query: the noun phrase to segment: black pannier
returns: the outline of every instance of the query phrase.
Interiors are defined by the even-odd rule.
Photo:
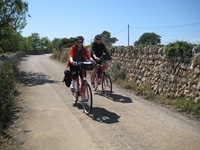
[[[70,71],[71,70],[65,70],[64,73],[63,83],[64,82],[66,83],[64,84],[68,87],[70,87],[71,81],[72,80],[71,75],[72,75]]]

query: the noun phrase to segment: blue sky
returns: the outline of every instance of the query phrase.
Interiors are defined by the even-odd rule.
[[[121,45],[128,46],[128,24],[129,26],[129,45],[132,45],[144,33],[149,32],[153,32],[161,36],[161,43],[166,44],[179,40],[183,40],[192,43],[200,44],[200,0],[97,0],[99,1],[93,0],[26,0],[29,4],[29,13],[31,17],[27,19],[27,26],[22,31],[22,35],[25,37],[29,36],[33,33],[38,33],[40,37],[48,37],[51,41],[55,38],[65,38],[75,37],[81,34],[85,39],[84,45],[88,45],[92,42],[95,35],[107,31],[111,33],[111,37],[115,37],[119,40],[113,45]]]

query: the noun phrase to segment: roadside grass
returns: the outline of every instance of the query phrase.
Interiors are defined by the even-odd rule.
[[[152,89],[147,85],[137,86],[134,82],[130,82],[125,80],[117,80],[116,83],[120,85],[122,87],[126,89],[133,90],[134,92],[137,96],[141,96],[146,99],[149,100],[153,100],[157,97],[154,93]]]
[[[200,117],[200,105],[199,103],[195,103],[193,98],[180,97],[180,98],[175,99],[171,99],[164,96],[160,96],[155,94],[154,92],[148,85],[138,86],[133,82],[131,82],[124,80],[119,80],[121,79],[115,81],[115,82],[122,87],[129,90],[133,90],[136,95],[139,96],[143,97],[145,99],[152,101],[154,101],[165,106],[169,106],[175,110],[177,110],[177,111],[185,114],[189,117],[199,119]]]
[[[192,98],[188,98],[183,97],[176,99],[176,108],[179,109],[177,110],[185,113],[189,115],[190,115],[190,117],[200,118],[200,105],[199,103],[195,103],[193,99]]]

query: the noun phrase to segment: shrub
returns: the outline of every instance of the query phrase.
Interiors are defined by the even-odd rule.
[[[61,62],[67,62],[68,58],[68,51],[63,51],[60,57]]]
[[[200,114],[200,105],[198,102],[197,104],[195,103],[194,102],[192,98],[189,98],[181,97],[177,99],[176,106],[177,109],[182,112],[186,112],[188,115],[193,116],[197,118],[199,118]]]
[[[181,60],[182,61],[187,60],[191,60],[192,54],[192,48],[195,46],[192,44],[188,43],[185,41],[176,41],[176,42],[168,44],[165,49],[164,52],[165,55],[169,58],[179,57]]]
[[[142,86],[138,86],[135,90],[136,95],[142,96],[146,99],[149,100],[153,100],[155,98],[155,94],[153,90],[147,85],[140,85]]]
[[[12,109],[14,106],[13,98],[15,90],[15,84],[16,84],[13,67],[12,66],[10,62],[5,62],[0,69],[0,104],[0,134],[3,130],[3,129],[7,128],[8,123],[10,122],[11,118]]]
[[[120,80],[124,80],[126,77],[126,71],[124,66],[123,68],[123,66],[120,62],[116,61],[114,61],[111,67],[110,66],[108,72],[109,70],[110,74],[112,77],[114,81]]]

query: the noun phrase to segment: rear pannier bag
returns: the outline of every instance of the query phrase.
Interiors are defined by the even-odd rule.
[[[72,78],[71,80],[71,74],[70,70],[66,70],[65,69],[64,74],[63,82],[65,82],[65,85],[68,87],[70,87],[71,82]]]

